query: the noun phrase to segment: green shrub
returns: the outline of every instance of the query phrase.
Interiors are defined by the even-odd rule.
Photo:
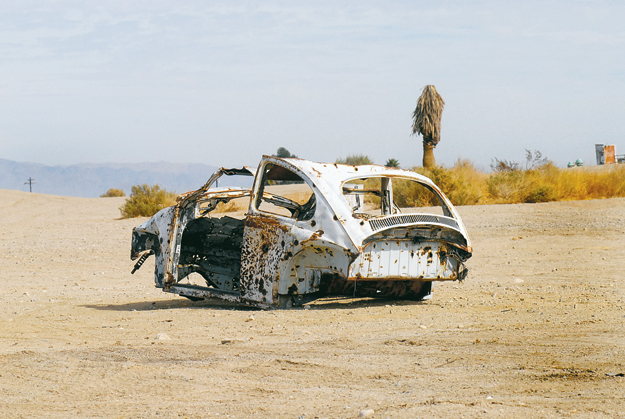
[[[396,168],[400,168],[400,165],[398,160],[393,158],[391,158],[387,160],[385,164],[386,167]]]
[[[163,189],[158,185],[151,186],[145,184],[132,186],[132,191],[130,196],[120,208],[122,218],[147,217],[151,217],[160,210],[175,204],[177,195],[173,192],[169,192]]]
[[[110,188],[108,191],[101,195],[99,196],[102,197],[122,197],[126,196],[123,190],[120,189]]]
[[[297,158],[297,156],[293,154],[290,153],[287,149],[283,147],[279,147],[277,150],[276,154],[274,156],[282,158]]]
[[[529,191],[525,197],[524,202],[527,203],[534,203],[556,201],[555,192],[553,188],[547,185],[542,185],[534,188]]]

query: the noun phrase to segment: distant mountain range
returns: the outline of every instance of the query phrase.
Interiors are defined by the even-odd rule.
[[[122,189],[128,196],[132,186],[140,184],[159,185],[167,190],[179,193],[194,190],[202,186],[217,169],[217,167],[203,164],[185,164],[164,162],[129,164],[118,163],[100,164],[80,164],[65,166],[50,166],[34,163],[13,161],[0,159],[0,189],[10,189],[28,191],[30,186],[26,184],[30,176],[33,180],[33,192],[66,196],[85,197],[97,197],[104,193],[111,188]]]

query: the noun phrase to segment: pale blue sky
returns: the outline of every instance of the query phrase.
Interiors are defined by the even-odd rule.
[[[83,163],[159,161],[198,162],[219,166],[256,165],[261,155],[274,153],[279,146],[310,160],[329,161],[355,153],[368,154],[377,164],[396,157],[405,168],[421,163],[421,139],[411,136],[411,114],[423,86],[433,83],[446,101],[441,141],[435,152],[437,161],[450,166],[459,158],[468,158],[486,170],[492,158],[524,160],[524,149],[537,149],[561,166],[579,157],[594,165],[594,143],[615,143],[619,154],[625,153],[625,3],[621,1],[262,1],[18,1],[0,1],[0,158],[53,165]]]

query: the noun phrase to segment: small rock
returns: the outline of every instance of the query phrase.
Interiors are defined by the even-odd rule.
[[[516,283],[523,283],[524,281],[523,279],[519,278],[515,278],[514,281]]]
[[[304,305],[304,309],[306,310],[308,310],[312,307],[311,306],[307,304],[308,305]]]
[[[425,325],[420,325],[419,327],[423,329],[427,329],[427,326]]]
[[[255,319],[256,318],[252,315],[251,315],[247,318],[246,322],[254,321]]]
[[[373,409],[364,409],[366,410],[361,410],[358,416],[359,417],[369,417],[373,415],[375,413]]]
[[[159,340],[171,340],[171,338],[165,333],[158,333],[156,339]]]

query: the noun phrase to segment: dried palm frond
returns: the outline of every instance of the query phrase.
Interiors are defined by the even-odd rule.
[[[413,115],[413,134],[422,134],[424,143],[435,147],[440,140],[441,120],[444,103],[442,98],[433,85],[428,85],[423,88],[423,91],[417,102]]]

